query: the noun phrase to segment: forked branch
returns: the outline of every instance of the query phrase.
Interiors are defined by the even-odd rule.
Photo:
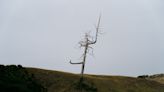
[[[96,32],[94,40],[92,39],[90,38],[92,38],[90,34],[88,33],[85,34],[85,36],[84,40],[83,40],[79,42],[80,46],[80,47],[84,47],[84,51],[82,55],[83,60],[81,61],[83,62],[79,62],[75,63],[70,60],[70,64],[82,64],[81,75],[82,80],[83,78],[84,71],[86,58],[87,56],[87,52],[88,54],[91,48],[93,51],[93,47],[92,49],[91,45],[96,43],[97,42],[97,38],[98,36],[100,23],[101,17],[101,16],[100,14],[97,25],[95,29],[96,29]]]

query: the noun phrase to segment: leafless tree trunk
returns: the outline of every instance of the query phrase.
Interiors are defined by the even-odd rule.
[[[71,62],[71,61],[70,59],[70,64],[82,64],[81,73],[81,77],[80,81],[82,82],[83,81],[83,77],[84,73],[85,65],[87,54],[92,47],[90,45],[96,44],[99,31],[100,22],[101,18],[101,16],[99,16],[98,23],[96,27],[96,34],[94,40],[91,39],[90,37],[91,37],[89,33],[86,33],[85,36],[84,40],[79,42],[80,46],[80,47],[84,47],[84,52],[82,56],[83,58],[82,62],[79,62],[75,63]]]

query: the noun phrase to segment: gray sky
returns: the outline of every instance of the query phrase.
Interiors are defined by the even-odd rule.
[[[100,13],[102,14],[101,25],[101,31],[105,34],[103,34],[98,37],[98,41],[94,47],[94,56],[88,56],[87,60],[85,73],[97,74],[114,75],[120,75],[135,76],[143,74],[149,74],[160,73],[164,72],[164,4],[164,0],[1,0],[0,3],[0,64],[21,64],[24,66],[36,67],[70,72],[76,73],[80,73],[81,65],[70,65],[69,62],[70,58],[74,62],[78,62],[83,50],[78,48],[78,43],[83,37],[85,32],[92,31],[91,33],[93,36],[95,31],[94,27],[97,22],[98,17]]]

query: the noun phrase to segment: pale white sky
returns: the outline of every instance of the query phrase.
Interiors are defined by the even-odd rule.
[[[76,73],[80,73],[81,65],[70,65],[69,62],[70,59],[75,62],[79,62],[83,50],[78,48],[78,43],[83,37],[85,32],[91,31],[91,35],[95,33],[94,26],[97,22],[98,17],[100,13],[102,14],[101,25],[101,31],[105,33],[99,36],[97,44],[93,46],[94,50],[94,56],[88,56],[86,63],[85,73],[97,74],[114,75],[120,75],[135,76],[145,74],[164,73],[164,13],[164,0],[1,0],[0,3],[0,64],[22,64],[23,66],[36,67],[48,69],[64,71]]]

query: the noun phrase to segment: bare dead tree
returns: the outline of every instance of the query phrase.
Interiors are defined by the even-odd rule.
[[[91,45],[96,44],[98,35],[99,34],[99,30],[100,24],[101,16],[99,16],[98,22],[95,29],[96,29],[96,32],[95,37],[96,38],[92,39],[94,37],[90,37],[92,36],[88,33],[85,34],[85,36],[84,40],[80,41],[79,43],[81,48],[84,48],[84,53],[82,54],[82,58],[83,58],[82,62],[73,63],[70,59],[70,64],[82,64],[81,75],[81,82],[83,79],[84,71],[85,67],[86,57],[87,57],[87,53],[89,53],[89,50],[92,49]]]

